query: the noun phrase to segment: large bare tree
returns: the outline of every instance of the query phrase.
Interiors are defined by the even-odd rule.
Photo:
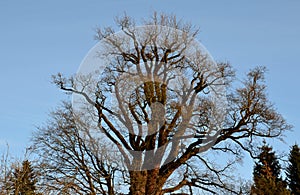
[[[115,20],[121,31],[117,33],[111,28],[99,29],[96,34],[103,47],[97,54],[104,68],[67,78],[59,74],[53,77],[55,84],[61,89],[74,95],[73,102],[72,115],[61,115],[43,131],[36,135],[34,141],[45,165],[45,173],[51,181],[55,181],[61,185],[63,181],[68,183],[73,190],[78,189],[77,193],[104,194],[116,194],[123,191],[133,195],[145,194],[156,195],[175,193],[193,194],[199,190],[213,193],[222,188],[231,193],[239,193],[230,183],[230,169],[237,159],[241,159],[244,150],[252,157],[256,157],[255,148],[263,138],[280,138],[283,132],[291,128],[268,100],[264,79],[265,67],[260,67],[250,70],[243,82],[233,85],[236,76],[229,63],[215,63],[208,54],[195,40],[199,32],[191,25],[177,20],[175,16],[154,13],[151,18],[143,21],[139,27],[135,21],[126,15]],[[73,119],[70,127],[64,122],[65,118]],[[227,160],[221,160],[226,155],[231,155]],[[83,100],[82,104],[77,101]]]

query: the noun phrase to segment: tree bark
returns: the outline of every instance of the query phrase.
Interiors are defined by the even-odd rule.
[[[134,171],[130,172],[130,179],[131,177],[130,186],[130,195],[146,195],[144,194],[151,195],[161,195],[163,194],[162,189],[164,182],[160,181],[164,178],[159,175],[159,168],[154,168],[156,169],[141,171]]]
[[[146,194],[147,175],[147,172],[145,171],[131,171],[130,174],[130,195],[142,195]]]

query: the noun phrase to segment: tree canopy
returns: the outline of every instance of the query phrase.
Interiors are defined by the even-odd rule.
[[[294,145],[293,145],[289,155],[289,164],[287,168],[286,174],[288,179],[289,188],[290,188],[292,194],[300,194],[300,150],[298,145],[296,144]]]
[[[37,186],[36,188],[37,182],[37,176],[29,160],[25,160],[20,164],[15,163],[13,166],[11,174],[8,175],[8,179],[5,183],[4,188],[1,189],[2,192],[7,194],[22,195],[39,195],[39,193],[37,193]]]
[[[60,73],[53,77],[53,82],[62,90],[73,95],[73,107],[65,104],[57,111],[51,114],[52,118],[47,126],[41,128],[34,137],[34,149],[40,156],[40,166],[44,173],[44,182],[52,181],[53,190],[60,191],[64,189],[81,194],[111,194],[126,193],[134,195],[145,194],[157,195],[175,193],[193,193],[204,191],[216,194],[218,190],[226,190],[232,193],[240,193],[230,182],[232,178],[230,170],[237,159],[241,159],[243,150],[255,159],[257,154],[255,149],[263,138],[280,138],[284,131],[291,128],[277,111],[266,95],[266,86],[264,81],[265,67],[258,67],[249,71],[241,84],[232,85],[237,79],[230,63],[216,63],[196,40],[199,31],[190,24],[177,19],[176,16],[154,13],[152,17],[137,25],[133,19],[126,15],[115,20],[121,31],[117,33],[110,27],[97,30],[97,37],[103,46],[96,54],[101,63],[94,72],[90,71],[67,78]],[[215,161],[212,154],[230,156],[229,160],[224,162]],[[74,98],[83,99],[83,103],[74,102]],[[220,100],[225,104],[219,104]]]
[[[254,183],[251,190],[251,194],[264,195],[271,195],[275,194],[282,195],[287,195],[290,193],[289,192],[286,187],[286,184],[282,179],[280,175],[281,171],[281,167],[277,157],[276,156],[274,151],[272,151],[272,147],[269,146],[265,144],[260,148],[261,151],[258,162],[256,162],[253,173]]]

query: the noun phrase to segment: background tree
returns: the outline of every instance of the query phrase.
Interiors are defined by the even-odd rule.
[[[255,148],[262,138],[271,138],[280,137],[284,130],[291,128],[269,101],[266,95],[266,87],[264,83],[264,76],[265,68],[259,67],[249,72],[241,85],[235,88],[231,84],[236,77],[229,63],[219,63],[212,69],[208,57],[199,50],[194,51],[194,56],[187,56],[189,46],[199,32],[190,25],[177,20],[175,16],[159,15],[154,13],[152,17],[141,24],[148,26],[142,32],[138,32],[135,21],[126,15],[116,20],[117,24],[125,37],[121,39],[115,35],[112,28],[99,29],[97,35],[105,44],[104,53],[99,52],[100,57],[109,57],[109,65],[102,74],[97,76],[98,80],[94,80],[88,75],[78,75],[67,79],[60,74],[54,76],[54,82],[60,89],[83,97],[88,104],[85,111],[75,114],[78,118],[72,122],[77,127],[65,125],[65,117],[59,117],[43,131],[49,133],[35,135],[34,145],[43,144],[35,149],[41,154],[40,161],[47,162],[43,168],[47,179],[51,175],[50,180],[55,181],[61,181],[63,175],[65,179],[74,181],[73,190],[84,189],[90,194],[109,192],[110,184],[111,173],[110,160],[98,157],[100,154],[105,156],[105,150],[94,149],[88,150],[83,148],[96,147],[101,148],[107,146],[116,148],[125,163],[117,165],[120,170],[121,182],[126,185],[120,190],[124,192],[124,188],[128,187],[129,194],[145,194],[158,195],[176,192],[195,194],[198,190],[206,191],[215,194],[217,189],[224,189],[235,194],[234,186],[232,188],[230,169],[236,160],[241,158],[242,151],[248,152],[252,158],[256,156]],[[224,120],[221,126],[211,126],[220,114],[216,112],[212,99],[208,98],[216,86],[228,87],[228,109]],[[227,154],[231,156],[226,162],[216,161],[211,154],[223,155]],[[134,78],[131,82],[142,81],[140,85],[132,90],[128,84],[128,78]],[[89,132],[103,133],[109,142],[97,139],[97,135]],[[95,182],[99,184],[98,188],[86,188],[81,186]],[[88,177],[93,173],[99,174],[105,181],[97,182],[98,177]],[[56,165],[60,165],[58,170],[61,174],[50,174]],[[182,80],[174,74],[179,72],[187,76]],[[173,88],[172,82],[179,86],[177,89]],[[146,126],[146,133],[139,127]],[[158,104],[162,109],[154,109]],[[50,134],[54,130],[59,133]],[[146,169],[150,164],[152,169]],[[209,153],[202,153],[208,149]],[[99,170],[95,172],[97,165]],[[170,146],[168,151],[166,146]]]
[[[291,190],[291,194],[300,194],[300,150],[298,145],[296,143],[292,148],[289,155],[289,165],[288,165],[286,173],[289,186],[290,190]]]
[[[258,158],[259,158],[258,162],[256,162],[253,173],[254,185],[253,185],[251,190],[251,194],[264,195],[271,195],[275,194],[282,195],[289,194],[289,192],[286,187],[286,183],[284,182],[280,176],[281,168],[281,167],[277,158],[271,147],[265,144],[260,148],[261,152]]]
[[[39,172],[39,177],[41,189],[43,192],[47,192],[57,194],[114,194],[114,188],[118,189],[118,184],[113,182],[116,180],[115,175],[117,168],[103,160],[110,158],[109,156],[105,156],[104,147],[99,147],[98,143],[94,142],[87,143],[83,141],[84,137],[79,134],[79,129],[82,131],[90,128],[88,121],[82,121],[80,117],[76,117],[73,111],[71,104],[64,102],[60,108],[51,113],[51,120],[49,120],[47,126],[39,129],[35,134],[33,140],[34,144],[31,148],[32,151],[35,151],[39,159],[35,165]]]
[[[36,176],[33,169],[31,164],[30,161],[26,160],[24,160],[21,166],[16,166],[13,171],[13,173],[10,179],[11,186],[9,187],[12,191],[13,193],[11,194],[20,195],[35,195],[39,193],[36,193],[36,185],[37,181]]]
[[[8,151],[9,146],[8,148],[7,146],[7,150],[2,153],[0,157],[1,158],[0,161],[0,195],[5,195],[10,193],[12,191],[9,191],[8,187],[10,184],[10,183],[9,179],[11,178],[12,170],[11,163],[12,165],[12,160],[9,154],[9,149]]]

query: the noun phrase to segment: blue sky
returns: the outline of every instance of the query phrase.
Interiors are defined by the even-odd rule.
[[[114,17],[125,13],[136,18],[145,18],[155,11],[162,11],[175,14],[180,18],[200,27],[199,39],[217,61],[229,61],[237,71],[239,77],[249,69],[261,64],[268,68],[267,81],[269,97],[276,107],[294,127],[294,131],[286,134],[286,145],[271,140],[272,145],[281,150],[285,150],[300,139],[300,125],[299,116],[300,104],[299,77],[300,67],[300,27],[299,23],[300,15],[300,1],[296,0],[282,1],[277,0],[253,1],[240,1],[236,0],[226,1],[217,0],[205,1],[181,1],[177,0],[153,1],[135,0],[129,1],[63,0],[41,1],[35,0],[19,1],[15,0],[7,1],[2,0],[0,4],[0,121],[0,151],[4,150],[7,142],[10,146],[10,152],[15,155],[21,155],[25,148],[29,143],[29,139],[36,126],[42,125],[47,119],[47,114],[56,107],[66,96],[51,83],[51,75],[60,72],[70,75],[75,73],[87,52],[97,43],[94,39],[95,28],[113,25]],[[253,169],[248,167],[250,175]]]

